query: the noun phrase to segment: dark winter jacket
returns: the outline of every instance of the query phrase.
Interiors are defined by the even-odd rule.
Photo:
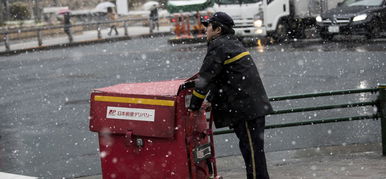
[[[150,13],[150,19],[153,20],[158,20],[158,10],[159,9],[155,8],[151,10]]]
[[[69,31],[71,27],[71,17],[70,13],[65,13],[64,16],[63,25],[64,23],[64,31]]]
[[[193,92],[190,108],[194,110],[199,109],[205,97],[209,93],[207,99],[211,104],[214,115],[214,121],[217,128],[231,126],[241,120],[253,120],[266,115],[273,111],[267,96],[256,66],[251,56],[238,39],[233,35],[222,35],[213,40],[208,43],[208,51],[199,72],[199,76],[195,84],[195,88]]]

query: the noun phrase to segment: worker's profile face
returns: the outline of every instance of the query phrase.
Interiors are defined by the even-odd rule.
[[[207,38],[208,41],[213,39],[213,38],[218,36],[220,34],[221,30],[220,28],[215,29],[215,31],[212,27],[212,25],[210,22],[206,28],[206,32]]]

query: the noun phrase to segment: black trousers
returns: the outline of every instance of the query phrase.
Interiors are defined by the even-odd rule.
[[[265,117],[260,117],[255,120],[247,120],[249,121],[242,120],[237,124],[233,126],[234,130],[236,134],[239,139],[239,147],[243,156],[246,168],[247,179],[269,179],[269,175],[267,170],[266,159],[264,149],[264,135],[265,121]]]
[[[114,28],[116,35],[118,35],[119,34],[117,30],[117,29],[116,25],[112,25],[110,28],[110,30],[108,34],[108,35],[112,35],[111,34]]]

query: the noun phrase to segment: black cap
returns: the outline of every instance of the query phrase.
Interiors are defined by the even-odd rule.
[[[204,20],[201,22],[206,28],[209,24],[209,23],[213,22],[217,22],[228,27],[232,28],[234,25],[233,19],[227,14],[223,12],[216,12],[212,17],[206,20]]]

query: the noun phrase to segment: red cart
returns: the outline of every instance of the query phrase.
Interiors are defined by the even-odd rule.
[[[194,113],[187,110],[193,83],[188,81],[180,80],[130,84],[120,84],[94,90],[91,95],[90,124],[90,130],[98,133],[103,179],[110,179],[177,179],[197,179],[220,178],[217,173],[214,155],[213,138],[211,127],[206,119],[204,109]]]

